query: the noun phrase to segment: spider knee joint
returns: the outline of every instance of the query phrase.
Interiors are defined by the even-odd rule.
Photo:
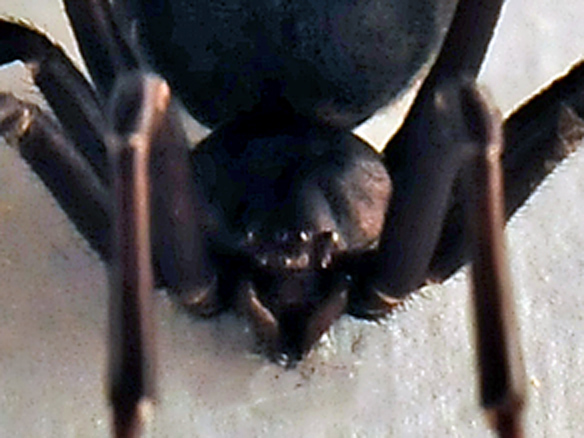
[[[14,145],[18,145],[20,141],[29,131],[36,114],[36,108],[31,105],[20,101],[13,96],[8,94],[0,93],[0,135],[4,137],[8,144]]]

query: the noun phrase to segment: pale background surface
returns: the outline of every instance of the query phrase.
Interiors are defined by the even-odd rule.
[[[421,437],[492,437],[477,407],[470,317],[464,274],[443,285],[430,288],[407,310],[378,325],[344,317],[311,356],[294,371],[285,371],[252,354],[254,339],[241,320],[229,315],[212,321],[192,321],[175,313],[165,300],[159,297],[160,405],[153,435],[157,437]],[[105,437],[108,433],[108,412],[104,394],[107,279],[104,266],[81,239],[43,187],[14,152],[1,143],[0,156],[0,436],[43,437]],[[554,174],[513,220],[508,230],[510,256],[516,291],[529,383],[528,437],[584,437],[584,322],[584,202],[584,154],[581,150]],[[497,102],[505,111],[584,54],[584,3],[580,0],[510,0],[483,76]],[[48,31],[71,51],[75,51],[57,0],[0,0],[0,13],[27,18]],[[36,99],[24,78],[13,78],[14,70],[0,73],[0,89],[18,91],[19,95]]]

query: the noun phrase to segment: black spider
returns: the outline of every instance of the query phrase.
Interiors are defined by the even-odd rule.
[[[33,66],[35,81],[51,105],[59,124],[39,109],[5,94],[1,100],[0,132],[16,141],[23,156],[40,176],[93,247],[112,265],[114,290],[120,299],[113,338],[121,349],[119,366],[114,368],[112,396],[118,411],[118,430],[126,430],[134,402],[150,392],[149,366],[148,318],[143,315],[151,285],[150,258],[154,265],[156,284],[165,287],[191,312],[209,316],[232,306],[249,315],[269,356],[288,365],[296,362],[343,312],[372,319],[384,315],[428,279],[443,279],[465,261],[462,203],[471,211],[476,295],[496,301],[482,308],[501,308],[497,300],[508,300],[498,232],[489,234],[502,218],[496,215],[499,184],[497,175],[500,128],[496,115],[472,85],[498,15],[498,5],[462,0],[447,37],[444,31],[454,12],[452,2],[307,1],[285,2],[117,2],[113,12],[106,1],[64,2],[94,85],[89,84],[57,47],[33,28],[9,21],[0,22],[0,63],[23,60]],[[550,169],[550,162],[563,159],[576,141],[558,120],[581,109],[582,65],[506,121],[505,134],[508,150],[503,160],[508,188],[504,215],[509,216]],[[504,434],[516,429],[513,416],[520,401],[520,381],[506,358],[510,333],[499,326],[504,308],[488,323],[489,312],[478,313],[484,327],[481,357],[485,404],[503,401],[499,425]],[[405,123],[383,153],[377,153],[349,131],[405,88],[423,65],[438,57]],[[166,82],[149,72],[149,65],[162,74],[195,117],[213,127],[214,132],[191,151]],[[535,118],[545,119],[538,139],[523,133]]]

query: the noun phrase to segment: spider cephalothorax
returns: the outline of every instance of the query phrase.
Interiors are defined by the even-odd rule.
[[[219,288],[225,288],[223,295],[237,295],[237,300],[252,315],[264,337],[272,343],[269,351],[277,351],[296,361],[327,328],[316,320],[333,321],[347,306],[351,271],[347,269],[350,259],[376,248],[380,239],[391,190],[390,178],[379,154],[351,134],[292,114],[283,115],[275,112],[244,116],[205,140],[193,155],[198,180],[203,188],[211,219],[206,228],[210,252],[218,270]],[[238,272],[235,281],[227,272]]]

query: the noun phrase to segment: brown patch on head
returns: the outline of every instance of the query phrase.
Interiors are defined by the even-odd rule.
[[[359,233],[359,238],[367,242],[374,242],[378,239],[382,231],[391,193],[391,182],[386,170],[379,162],[367,161],[363,160],[358,162],[347,172],[346,181],[341,188],[341,192],[345,195],[345,199],[349,206],[349,215],[354,225],[354,232]]]

